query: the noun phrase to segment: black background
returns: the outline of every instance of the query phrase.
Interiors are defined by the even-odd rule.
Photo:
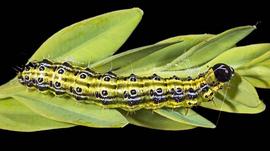
[[[0,5],[1,9],[1,50],[1,66],[0,83],[2,84],[15,76],[12,67],[24,64],[27,60],[43,42],[53,34],[62,28],[84,19],[115,10],[135,7],[139,7],[144,10],[144,15],[142,21],[128,40],[119,51],[122,51],[133,48],[154,43],[163,39],[179,35],[205,33],[211,33],[216,34],[233,27],[244,25],[257,25],[257,30],[238,44],[243,45],[257,43],[270,42],[269,18],[266,6],[268,4],[258,1],[256,3],[242,2],[223,2],[219,1],[214,3],[205,1],[201,2],[185,2],[181,1],[175,2],[167,0],[158,2],[154,1],[143,2],[139,0],[129,1],[93,1],[83,2],[79,1],[58,3],[46,1],[23,3],[13,2]],[[265,101],[267,108],[265,112],[253,115],[241,115],[237,114],[221,113],[220,119],[216,129],[208,129],[198,128],[193,130],[183,131],[165,131],[153,130],[129,125],[121,129],[98,129],[78,126],[73,128],[30,133],[23,133],[0,130],[0,144],[6,144],[10,143],[19,144],[35,144],[39,143],[48,144],[61,144],[71,146],[75,144],[86,145],[101,143],[101,148],[106,146],[107,143],[114,142],[113,148],[119,148],[122,142],[134,146],[140,146],[140,144],[149,144],[149,146],[161,146],[169,144],[179,145],[179,149],[184,146],[192,148],[198,144],[207,145],[218,144],[222,147],[230,147],[234,144],[246,146],[257,146],[268,145],[261,142],[269,135],[268,122],[270,118],[269,111],[269,90],[258,89],[259,94],[261,99]],[[215,123],[217,119],[219,112],[199,108],[200,113],[211,120]]]

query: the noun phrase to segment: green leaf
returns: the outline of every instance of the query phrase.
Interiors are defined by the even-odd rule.
[[[189,68],[198,66],[203,64],[217,56],[221,53],[234,46],[238,42],[248,35],[250,33],[257,27],[253,26],[241,26],[243,27],[239,27],[228,30],[222,33],[217,35],[210,39],[193,47],[185,53],[180,56],[170,63],[168,65],[164,66],[164,70],[181,70]]]
[[[48,119],[35,113],[14,99],[10,98],[8,99],[4,99],[0,100],[0,129],[4,129],[8,130],[17,131],[29,132],[45,130],[62,128],[66,128],[75,126],[75,125],[56,121]]]
[[[213,35],[204,34],[202,35],[192,35],[178,36],[164,40],[152,45],[141,47],[126,51],[122,53],[114,55],[110,57],[93,64],[91,67],[92,68],[96,71],[103,72],[110,71],[108,70],[113,71],[119,69],[122,71],[115,71],[119,74],[125,72],[126,68],[128,70],[136,69],[142,67],[137,65],[133,66],[133,61],[136,64],[140,63],[139,64],[143,62],[144,64],[143,69],[145,69],[145,64],[153,64],[159,62],[162,60],[167,63],[168,61],[173,59],[173,58],[177,57],[177,54],[181,53],[186,49],[179,49],[182,47],[191,47],[188,45],[194,45],[201,41],[206,39],[212,36]],[[177,46],[172,46],[176,44],[177,43],[182,43],[179,45],[181,46],[176,49],[169,48],[170,45],[174,48]],[[125,66],[126,66],[125,69],[120,69]],[[148,60],[146,61],[144,63],[144,60]],[[131,68],[132,65],[132,69]]]
[[[242,78],[237,74],[235,74],[229,84],[229,89],[228,87],[227,92],[226,94],[226,90],[221,92],[225,97],[225,93],[227,98],[232,100],[233,101],[238,102],[249,107],[256,107],[260,104],[260,100],[256,90],[249,82]]]
[[[241,113],[258,113],[264,110],[263,104],[260,100],[257,93],[255,88],[247,81],[239,76],[240,75],[235,75],[235,76],[232,80],[228,88],[225,88],[223,92],[219,93],[215,96],[215,101],[214,99],[215,104],[208,102],[202,103],[201,106],[212,109],[226,111],[226,112]]]
[[[139,59],[158,50],[173,44],[175,43],[163,43],[161,44],[155,44],[147,46],[137,48],[118,54],[112,56],[95,63],[89,67],[95,71],[103,73],[109,71],[113,71],[118,69]]]
[[[154,112],[158,113],[160,115],[177,122],[190,125],[201,127],[211,128],[215,128],[215,125],[211,122],[200,115],[191,109],[189,109],[186,115],[186,111],[184,108],[168,109],[165,108],[163,109],[154,110]]]
[[[257,107],[253,108],[242,104],[235,101],[230,100],[225,97],[225,98],[221,95],[216,95],[215,98],[214,103],[212,102],[205,102],[200,105],[206,108],[215,110],[220,111],[228,112],[232,113],[249,114],[256,114],[261,112],[265,110],[265,105],[261,100]]]
[[[269,66],[270,64],[270,48],[267,52],[258,57],[254,59],[248,63],[246,63],[243,67],[244,69],[248,69],[249,67],[262,65],[265,66],[263,65]]]
[[[237,72],[252,84],[253,86],[261,88],[270,88],[270,51],[267,52],[259,57],[256,58],[251,61],[240,67]]]
[[[257,59],[255,58],[259,58],[266,53],[270,51],[270,44],[255,44],[253,45],[244,46],[240,47],[236,47],[228,50],[206,64],[210,66],[211,66],[217,63],[224,63],[228,64],[236,69],[241,69],[239,68],[243,67],[248,64],[250,66],[252,65],[251,62],[257,63],[255,62],[257,61],[252,61]],[[262,58],[265,59],[267,58]],[[259,61],[258,59],[257,62]],[[262,61],[261,59],[260,61]]]
[[[117,110],[111,109],[104,109],[98,106],[93,104],[89,104],[79,103],[74,100],[63,97],[59,97],[42,94],[34,91],[32,92],[21,92],[15,95],[14,98],[21,102],[35,112],[53,120],[65,122],[80,125],[92,127],[122,127],[129,123]]]
[[[204,38],[204,40],[208,39],[214,36],[213,34],[191,34],[189,35],[181,35],[169,38],[158,42],[157,44],[168,43],[174,43],[186,40],[197,40],[195,39],[200,40],[197,38]]]
[[[267,65],[256,65],[258,66],[253,66],[246,68],[242,68],[241,70],[237,71],[241,76],[248,81],[254,86],[260,88],[270,88],[270,65],[266,66]]]
[[[170,40],[161,41],[160,43],[170,42],[171,41],[173,42],[177,40],[182,41],[182,42],[177,43],[164,48],[157,51],[153,53],[141,58],[130,64],[126,64],[126,66],[116,71],[116,73],[126,73],[137,72],[135,73],[142,72],[146,72],[144,71],[151,72],[149,71],[154,72],[159,70],[158,67],[162,66],[169,63],[170,62],[182,54],[187,50],[193,46],[203,41],[212,37],[212,35],[204,34],[200,35],[192,35],[180,36],[173,38],[168,39]]]
[[[11,96],[20,91],[25,90],[25,87],[23,87],[19,85],[16,77],[14,78],[5,84],[0,86],[0,99],[11,97]]]
[[[242,76],[243,76],[247,77],[249,73],[251,75],[249,76],[254,76],[253,71],[248,71],[254,67],[252,66],[263,66],[268,67],[268,66],[265,62],[269,61],[270,59],[270,44],[255,44],[253,45],[238,47],[233,48],[226,51],[207,63],[202,66],[197,67],[193,68],[188,68],[184,70],[174,71],[158,71],[154,73],[158,74],[164,77],[169,77],[173,75],[177,75],[181,77],[185,77],[190,76],[195,77],[200,73],[205,72],[209,67],[214,65],[217,63],[225,63],[235,68],[237,73],[238,73]],[[258,78],[262,79],[266,79],[270,76],[265,77],[267,74],[263,74]],[[262,73],[266,72],[267,73],[268,69],[262,72]],[[260,71],[258,69],[255,73],[258,75],[256,72]],[[237,55],[240,54],[242,55]],[[260,65],[263,64],[265,65]],[[264,87],[266,86],[261,86]]]
[[[113,54],[126,40],[138,24],[142,17],[143,11],[138,8],[131,8],[133,9],[128,9],[111,12],[82,21],[65,28],[55,34],[46,41],[41,46],[31,58],[30,61],[35,60],[41,60],[45,57],[58,61],[65,61],[70,60],[77,64],[86,65],[97,61],[105,58]]]
[[[180,77],[181,78],[185,78],[189,76],[192,77],[196,78],[194,77],[196,77],[201,73],[205,72],[208,69],[204,69],[201,67],[197,67],[195,68],[191,68],[183,70],[175,71],[156,71],[155,73],[160,76],[166,78],[173,77],[171,76],[176,75]],[[150,72],[142,72],[144,73],[140,73],[143,75],[151,75]]]
[[[185,124],[174,121],[159,115],[151,111],[142,109],[133,113],[129,113],[122,111],[121,112],[128,120],[131,124],[139,126],[153,129],[166,130],[184,130],[196,128],[195,126]]]

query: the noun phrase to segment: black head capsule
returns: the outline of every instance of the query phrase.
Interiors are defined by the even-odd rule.
[[[212,68],[214,72],[216,79],[220,82],[228,82],[232,77],[234,73],[234,69],[231,67],[227,65],[222,63],[217,63],[219,64],[215,64]]]

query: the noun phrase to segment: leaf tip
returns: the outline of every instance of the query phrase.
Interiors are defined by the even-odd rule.
[[[257,26],[255,25],[250,25],[246,27],[249,27],[252,32],[254,30],[257,29]]]
[[[133,7],[135,8],[130,8],[133,10],[137,12],[142,16],[144,14],[143,10],[137,7]]]
[[[212,122],[209,126],[209,128],[213,128],[212,129],[216,128],[216,125],[213,123]]]
[[[250,33],[256,29],[257,29],[257,26],[255,25],[246,25],[244,26],[240,26],[233,29],[236,29],[245,30],[249,32]]]

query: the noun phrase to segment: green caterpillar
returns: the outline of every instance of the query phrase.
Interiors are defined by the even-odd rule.
[[[91,102],[106,108],[120,108],[129,111],[133,111],[141,109],[156,109],[164,107],[173,108],[183,107],[190,108],[200,104],[201,102],[213,100],[214,93],[223,87],[223,85],[231,79],[234,73],[234,69],[226,64],[219,63],[210,68],[205,72],[200,74],[197,78],[193,79],[189,77],[184,79],[176,76],[168,78],[163,78],[155,74],[151,76],[145,77],[136,76],[135,74],[125,77],[118,76],[110,72],[105,73],[103,74],[94,72],[90,69],[77,66],[73,66],[67,62],[62,63],[54,62],[45,59],[39,62],[31,62],[21,68],[18,74],[19,83],[31,88],[38,89],[39,91],[52,93],[56,95],[64,95],[72,97],[81,102]]]

